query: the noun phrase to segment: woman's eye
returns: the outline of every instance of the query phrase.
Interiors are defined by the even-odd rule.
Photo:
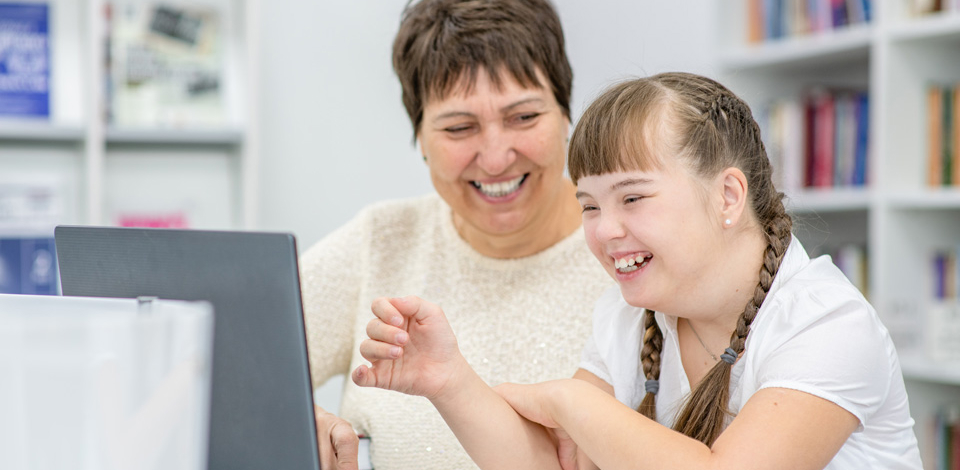
[[[582,205],[582,213],[585,213],[591,211],[598,210],[600,209],[595,206],[591,205]]]
[[[643,198],[640,196],[629,196],[624,198],[624,203],[628,204],[640,201]]]
[[[532,122],[542,114],[540,113],[524,113],[514,117],[514,121],[519,124],[526,124]]]
[[[466,132],[472,129],[473,125],[457,125],[455,126],[451,126],[443,129],[446,132],[452,134],[461,134]]]

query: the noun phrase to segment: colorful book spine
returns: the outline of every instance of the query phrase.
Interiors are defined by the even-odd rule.
[[[941,186],[942,168],[942,118],[943,114],[941,109],[943,101],[941,87],[937,85],[930,85],[927,90],[927,123],[928,135],[927,170],[927,181],[930,186]]]
[[[814,188],[860,187],[868,185],[869,149],[869,95],[865,91],[831,90],[822,88],[813,90],[799,99],[781,99],[767,104],[758,115],[764,141],[774,169],[775,182],[780,189],[792,191],[805,187]]]
[[[871,22],[872,0],[747,0],[748,42],[758,42],[827,31],[843,28],[853,24]]]
[[[855,130],[856,141],[854,154],[853,177],[852,186],[863,186],[867,184],[869,144],[869,96],[867,92],[861,92],[856,95],[855,121],[856,131]]]
[[[958,89],[959,85],[932,84],[928,86],[926,94],[927,116],[927,184],[932,187],[953,186],[960,186],[960,93]]]
[[[960,185],[960,91],[960,83],[957,83],[954,87],[952,95],[952,124],[951,128],[952,140],[951,150],[952,149],[951,163],[952,171],[952,181],[954,185]]]
[[[941,133],[942,143],[941,149],[942,167],[942,185],[948,186],[953,183],[952,179],[953,173],[952,167],[953,153],[953,123],[954,119],[953,106],[954,87],[944,87],[942,91],[942,129]]]

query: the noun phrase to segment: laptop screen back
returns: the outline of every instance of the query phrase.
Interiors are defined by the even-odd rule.
[[[214,306],[214,345],[208,466],[209,470],[320,469],[300,293],[295,240],[291,234],[187,230],[60,226],[54,231],[63,295],[129,298],[148,296],[180,300],[207,300]]]

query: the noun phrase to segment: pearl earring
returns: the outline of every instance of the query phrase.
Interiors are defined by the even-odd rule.
[[[730,219],[726,219],[724,222],[726,226],[727,225],[728,226],[732,224],[732,221]]]

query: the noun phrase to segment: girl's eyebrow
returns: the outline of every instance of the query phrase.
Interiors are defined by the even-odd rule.
[[[610,189],[611,191],[624,188],[625,187],[650,184],[654,181],[649,178],[627,178],[629,179],[622,180],[611,185]]]
[[[627,178],[629,179],[622,180],[615,183],[610,187],[610,191],[614,191],[626,187],[650,184],[653,183],[653,180],[649,178]],[[578,190],[575,195],[578,199],[582,197],[592,197],[588,192]]]

